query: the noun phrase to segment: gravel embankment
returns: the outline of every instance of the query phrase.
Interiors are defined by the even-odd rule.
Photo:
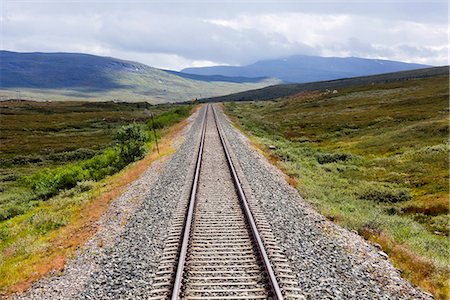
[[[126,192],[112,202],[107,212],[99,222],[99,230],[81,250],[77,253],[76,257],[68,262],[62,276],[49,276],[37,282],[25,293],[14,298],[19,299],[146,299],[149,291],[163,247],[170,221],[180,197],[185,197],[189,192],[189,179],[192,175],[196,150],[198,144],[201,122],[197,112],[190,119],[191,123],[177,139],[177,152],[173,155],[155,163],[136,181],[130,185]],[[179,143],[180,139],[184,139],[184,143]]]
[[[299,286],[307,299],[432,299],[431,296],[414,287],[407,281],[401,278],[399,273],[391,264],[384,253],[358,235],[342,228],[329,221],[317,212],[304,200],[299,196],[298,192],[287,183],[283,174],[266,160],[263,156],[253,149],[247,138],[230,124],[226,116],[217,110],[234,157],[239,159],[237,167],[240,178],[245,177],[243,184],[251,205],[257,205],[259,210],[263,212],[271,225],[272,231],[279,240],[279,245],[283,248],[292,268],[297,275]]]

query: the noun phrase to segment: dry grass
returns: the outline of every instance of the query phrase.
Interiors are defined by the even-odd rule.
[[[435,216],[437,215],[448,214],[450,208],[448,200],[448,194],[438,194],[436,195],[426,195],[415,201],[410,202],[402,208],[403,212],[411,214],[418,213],[422,213],[422,214]]]
[[[430,260],[418,255],[408,247],[397,243],[385,232],[377,232],[367,228],[360,233],[364,238],[380,245],[394,263],[396,267],[402,270],[402,276],[408,279],[412,282],[419,283],[422,288],[429,291],[432,291],[437,299],[448,299],[449,290],[448,279],[445,274],[435,268],[437,267]]]

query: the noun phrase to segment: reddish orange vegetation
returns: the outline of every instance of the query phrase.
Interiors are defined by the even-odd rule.
[[[286,180],[287,180],[288,184],[294,187],[295,188],[297,187],[299,183],[297,178],[296,178],[292,176],[288,176]]]
[[[360,234],[366,239],[381,245],[382,249],[386,252],[397,267],[402,270],[402,276],[413,282],[420,282],[420,286],[425,290],[432,292],[436,297],[438,299],[445,299],[449,292],[448,284],[437,286],[435,282],[448,282],[448,279],[442,273],[436,272],[433,263],[426,259],[415,254],[405,246],[400,244],[396,244],[393,239],[383,232],[375,232],[369,229],[365,229]],[[442,274],[443,279],[433,278],[433,274]],[[405,271],[407,270],[415,270],[413,271]]]
[[[427,215],[431,215],[448,214],[450,209],[450,202],[448,194],[439,194],[435,195],[426,195],[421,197],[417,200],[402,208],[402,211],[406,213],[422,213]]]
[[[320,96],[321,95],[320,91],[305,91],[303,92],[302,92],[292,95],[288,97],[290,99],[299,101],[311,98],[312,97]]]
[[[186,125],[188,121],[184,120],[168,129],[159,144],[160,155],[154,150],[143,159],[115,175],[105,185],[84,208],[82,208],[78,216],[70,224],[55,231],[48,240],[50,247],[38,257],[34,261],[34,273],[24,280],[9,288],[9,293],[22,292],[31,286],[32,283],[50,272],[58,272],[63,271],[67,258],[74,254],[75,250],[85,243],[89,238],[95,234],[98,229],[98,225],[96,223],[106,211],[111,200],[121,195],[124,191],[128,184],[139,178],[152,163],[161,157],[173,152],[172,142]]]

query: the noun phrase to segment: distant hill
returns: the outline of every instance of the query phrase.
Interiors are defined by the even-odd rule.
[[[104,57],[85,54],[65,53],[20,53],[5,51],[0,51],[0,58],[1,62],[0,69],[0,88],[7,88],[82,88],[86,90],[108,90],[114,88],[120,88],[125,86],[115,81],[110,74],[118,71],[137,72],[142,72],[149,71],[148,67],[141,64]]]
[[[331,90],[354,86],[359,86],[407,80],[411,80],[436,76],[449,76],[449,66],[443,66],[407,71],[395,72],[391,73],[342,79],[298,84],[283,84],[270,86],[263,88],[223,96],[200,99],[205,102],[247,101],[269,100],[294,95],[301,92],[327,89]]]
[[[250,77],[234,76],[212,75],[204,75],[190,74],[176,71],[168,70],[163,70],[163,71],[185,78],[209,82],[223,82],[246,83],[256,83],[261,82],[265,80],[269,80],[272,78],[266,77]]]
[[[264,78],[249,79],[240,77],[236,78],[228,78],[224,76],[179,76],[178,72],[161,70],[140,63],[107,57],[75,53],[20,53],[8,51],[0,51],[0,99],[8,99],[8,97],[16,97],[16,90],[20,91],[21,96],[28,99],[47,100],[81,100],[80,98],[96,100],[110,100],[162,102],[174,102],[185,101],[192,98],[216,96],[266,86],[280,81]]]
[[[371,75],[392,72],[425,68],[431,66],[378,59],[368,59],[353,57],[344,58],[336,57],[322,57],[314,56],[298,55],[280,59],[260,61],[246,66],[218,66],[194,68],[187,68],[182,70],[183,73],[202,75],[215,75],[230,76],[253,77],[275,77],[287,83],[299,83],[338,79],[351,77]]]

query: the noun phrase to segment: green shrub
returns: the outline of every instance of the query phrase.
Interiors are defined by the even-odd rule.
[[[90,159],[74,164],[65,165],[65,166],[53,169],[44,169],[32,175],[23,177],[21,182],[30,187],[34,192],[37,198],[48,198],[58,194],[60,190],[73,188],[80,182],[87,180],[101,180],[106,176],[115,173],[126,165],[122,161],[119,152],[114,149],[107,149],[102,153],[97,155]]]
[[[124,126],[117,132],[116,137],[117,147],[108,149],[102,153],[98,154],[91,158],[74,164],[70,164],[53,169],[44,169],[32,175],[23,177],[20,181],[32,189],[35,194],[36,198],[46,199],[55,195],[64,189],[70,189],[74,187],[79,183],[88,180],[92,180],[97,181],[120,170],[128,164],[140,158],[144,155],[145,151],[144,147],[147,136],[141,126],[135,124]],[[89,154],[91,153],[83,152]]]
[[[448,216],[441,215],[439,216],[433,217],[432,220],[431,225],[433,229],[439,231],[448,235],[450,230],[450,226],[448,220]]]
[[[29,220],[30,224],[41,233],[49,232],[63,226],[67,225],[68,221],[67,217],[60,213],[53,214],[49,214],[48,212],[41,210],[32,216]]]
[[[352,154],[348,153],[317,153],[316,156],[316,158],[319,164],[321,164],[332,163],[340,161],[345,161],[350,159],[353,158]]]
[[[393,203],[410,200],[412,198],[408,189],[402,188],[386,185],[372,185],[361,189],[358,193],[358,198],[366,200],[372,200],[378,202],[384,202]]]
[[[48,169],[45,169],[32,175],[25,177],[24,181],[28,184],[35,193],[38,198],[48,198],[57,194],[60,189],[65,189],[74,187],[78,181],[84,180],[87,176],[87,172],[79,165],[68,165],[68,166],[57,168],[52,170]]]
[[[37,155],[21,155],[14,157],[12,160],[13,164],[20,165],[22,165],[32,163],[38,163],[43,162],[43,160],[41,156]]]
[[[4,226],[0,226],[0,240],[5,240],[10,237],[10,232],[8,228],[9,227],[2,225]]]
[[[0,221],[2,221],[22,214],[27,211],[28,207],[28,206],[24,204],[11,202],[1,206],[0,209]]]
[[[13,166],[31,164],[41,163],[45,160],[39,155],[18,155],[13,158],[0,160],[0,167],[3,168],[9,168]]]
[[[76,195],[81,193],[86,192],[94,188],[96,184],[96,181],[92,180],[84,180],[86,181],[77,182],[76,186],[75,187],[71,189],[65,190],[58,194],[58,196],[63,197],[72,197]]]
[[[142,127],[136,124],[130,124],[132,125],[122,126],[116,134],[115,139],[121,160],[125,165],[143,157],[145,153],[145,142],[149,139],[147,134]]]
[[[78,182],[76,188],[75,186],[76,191],[82,193],[80,192],[85,192],[90,190],[94,188],[96,184],[96,182],[92,180],[88,180],[84,181]]]
[[[153,118],[153,120],[149,120],[148,123],[149,128],[161,129],[167,127],[176,123],[180,121],[189,115],[192,107],[190,106],[181,106],[161,114]]]
[[[10,181],[14,181],[20,178],[20,176],[16,174],[7,174],[1,178],[1,181],[5,182]]]
[[[1,160],[0,167],[5,168],[10,168],[14,166],[32,164],[37,164],[46,163],[47,161],[58,162],[67,162],[79,160],[86,159],[93,157],[96,153],[96,151],[89,149],[80,148],[76,150],[71,151],[67,151],[56,153],[52,153],[46,156],[36,155],[20,155],[13,157],[15,158]]]
[[[117,149],[107,149],[101,154],[97,155],[90,159],[82,162],[80,164],[87,173],[85,180],[93,180],[97,181],[109,175],[113,174],[124,167],[126,165],[121,160],[119,152]]]
[[[51,160],[55,162],[66,162],[78,160],[87,159],[93,157],[96,153],[96,151],[89,149],[79,148],[79,149],[71,151],[67,151],[58,153],[53,153],[49,155],[48,154],[48,159]]]

